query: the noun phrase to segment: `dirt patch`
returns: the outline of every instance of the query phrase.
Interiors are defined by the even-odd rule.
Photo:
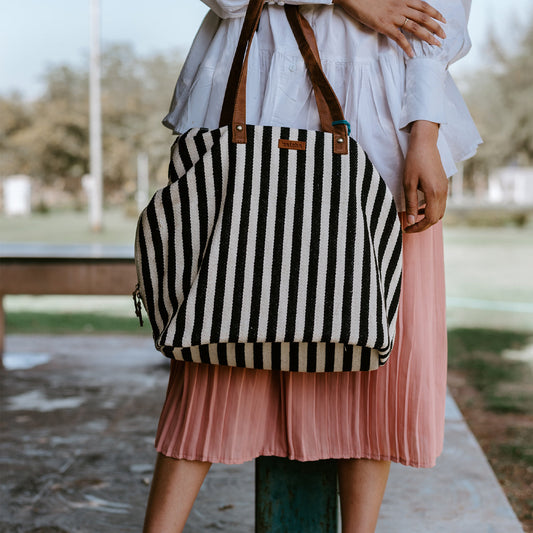
[[[448,383],[453,396],[486,455],[498,479],[523,526],[526,533],[533,533],[533,416],[528,413],[494,412],[489,409],[482,392],[469,383],[468,374],[465,370],[449,369]],[[533,384],[531,384],[527,392],[532,393]],[[524,387],[521,383],[519,387],[523,393]],[[507,383],[506,388],[511,387]]]

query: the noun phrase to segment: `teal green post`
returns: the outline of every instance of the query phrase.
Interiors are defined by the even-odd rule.
[[[308,462],[300,462],[277,457],[259,457],[255,463],[256,502],[255,533],[337,533],[337,461],[327,460]]]

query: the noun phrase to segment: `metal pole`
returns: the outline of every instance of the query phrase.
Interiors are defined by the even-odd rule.
[[[91,186],[89,196],[89,216],[91,229],[96,232],[102,229],[103,208],[102,161],[102,128],[101,105],[101,95],[100,48],[100,0],[90,0],[90,119],[90,164]]]

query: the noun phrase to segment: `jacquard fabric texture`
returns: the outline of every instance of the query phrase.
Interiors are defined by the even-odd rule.
[[[393,346],[401,280],[401,231],[393,196],[360,146],[350,137],[348,155],[334,154],[332,133],[275,127],[247,125],[247,144],[232,143],[227,125],[214,130],[193,128],[178,138],[173,146],[168,185],[157,192],[139,218],[135,250],[141,296],[151,322],[156,348],[169,357],[189,361],[245,367],[309,372],[373,370],[386,362]],[[280,144],[280,139],[300,142]]]

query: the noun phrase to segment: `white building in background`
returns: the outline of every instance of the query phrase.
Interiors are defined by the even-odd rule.
[[[533,167],[516,167],[510,166],[496,169],[489,175],[488,184],[488,199],[489,203],[508,204],[533,205]]]
[[[31,212],[31,178],[26,175],[13,175],[5,178],[2,183],[4,213],[9,216],[24,215],[29,215]]]

